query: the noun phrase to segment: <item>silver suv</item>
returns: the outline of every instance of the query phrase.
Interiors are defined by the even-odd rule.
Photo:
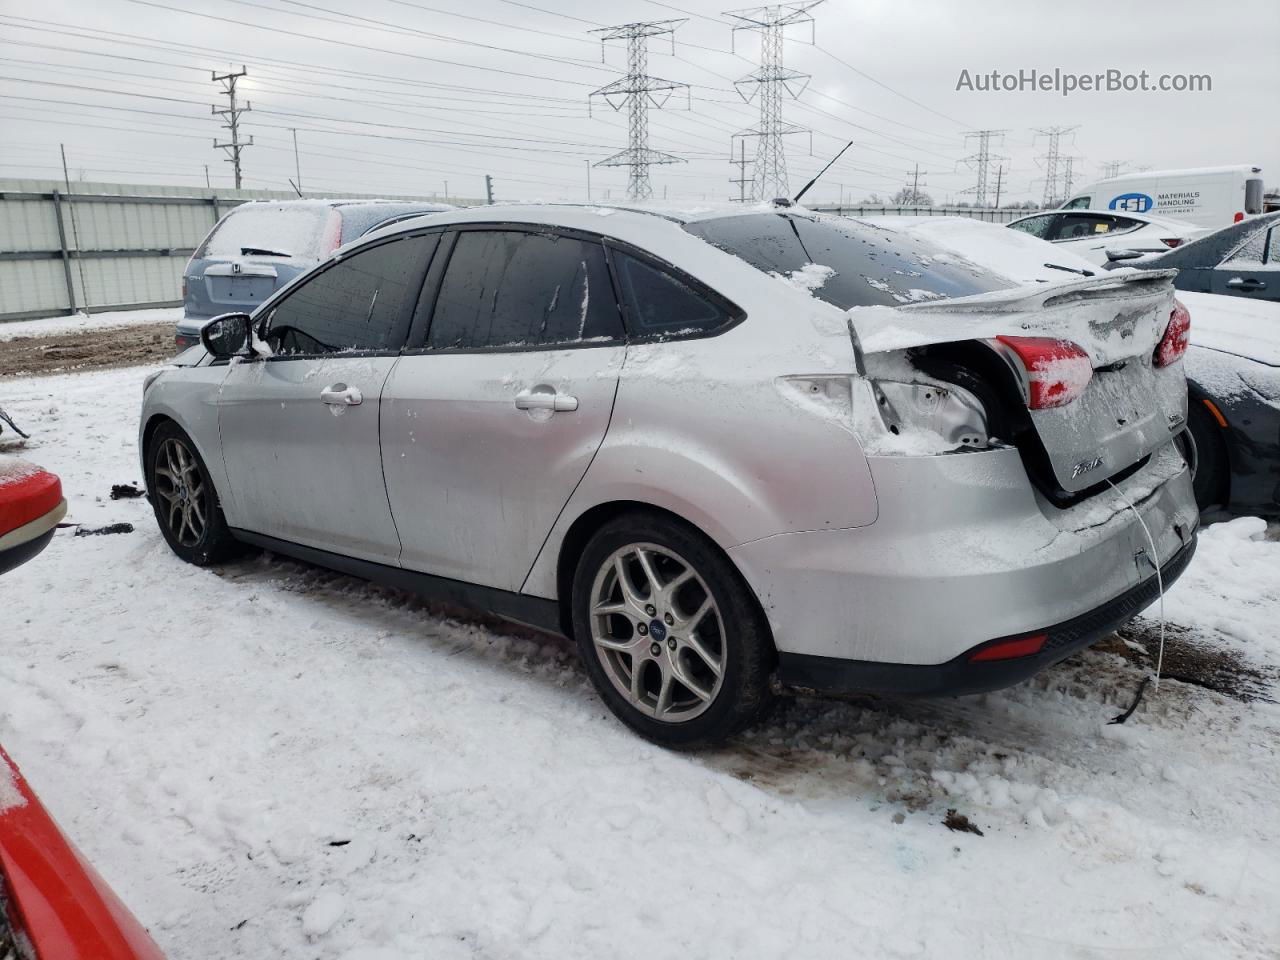
[[[782,207],[693,214],[566,206],[489,206],[398,224],[348,246],[252,312],[217,317],[202,329],[203,348],[147,380],[139,439],[147,486],[163,536],[183,560],[210,565],[248,544],[572,636],[600,695],[623,721],[651,740],[678,746],[721,739],[757,714],[774,681],[812,689],[951,695],[1010,685],[1082,648],[1144,608],[1179,575],[1194,551],[1197,516],[1188,468],[1175,442],[1187,412],[1182,360],[1189,325],[1165,273],[1079,277],[1030,289],[898,231]]]

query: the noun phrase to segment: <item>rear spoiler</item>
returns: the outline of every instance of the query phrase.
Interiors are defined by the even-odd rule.
[[[927,301],[903,305],[893,309],[914,314],[925,313],[1003,313],[1033,311],[1087,294],[1102,294],[1113,290],[1125,293],[1147,293],[1170,282],[1179,272],[1175,269],[1147,271],[1111,271],[1098,276],[1084,277],[1053,284],[1025,285],[952,299]]]
[[[1045,285],[1023,285],[960,298],[928,301],[896,306],[855,307],[846,313],[860,353],[879,353],[948,342],[987,339],[1002,335],[1046,336],[1076,341],[1096,356],[1114,353],[1119,344],[1105,344],[1107,321],[1117,315],[1103,306],[1103,301],[1116,298],[1132,303],[1120,312],[1153,311],[1158,305],[1156,298],[1169,295],[1177,270],[1144,271],[1126,270]],[[1070,303],[1091,303],[1093,309],[1065,313],[1057,308]]]

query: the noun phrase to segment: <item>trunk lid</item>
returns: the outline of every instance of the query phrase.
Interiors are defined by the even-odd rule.
[[[1000,336],[1050,337],[1074,342],[1087,353],[1094,372],[1081,394],[1065,406],[1025,410],[1058,487],[1067,494],[1077,494],[1127,469],[1169,442],[1182,429],[1186,415],[1186,385],[1181,360],[1161,369],[1153,365],[1153,354],[1167,327],[1174,305],[1171,271],[1105,275],[1038,287],[1021,287],[963,298],[897,307],[856,308],[848,312],[864,355],[963,341],[988,342],[1018,379],[1016,365],[994,340]]]

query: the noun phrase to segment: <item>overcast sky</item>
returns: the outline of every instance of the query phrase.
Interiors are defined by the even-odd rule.
[[[209,106],[219,99],[210,71],[247,67],[241,90],[254,109],[242,117],[256,144],[244,153],[245,186],[287,189],[295,168],[290,128],[297,128],[303,189],[336,195],[346,192],[421,195],[483,196],[483,174],[493,175],[496,199],[586,198],[588,165],[626,146],[626,118],[598,98],[587,115],[588,94],[625,73],[626,47],[614,41],[604,51],[592,28],[626,22],[683,18],[674,35],[650,40],[649,74],[691,85],[650,116],[650,147],[683,157],[686,163],[651,168],[655,195],[676,200],[731,197],[730,135],[759,121],[757,103],[743,104],[733,84],[759,61],[759,35],[732,31],[720,5],[701,0],[594,2],[569,0],[269,0],[0,0],[0,177],[60,177],[59,143],[65,143],[72,177],[112,182],[199,185],[230,186],[231,170],[211,141],[220,132]],[[1095,180],[1103,163],[1120,160],[1125,170],[1241,163],[1261,164],[1270,188],[1280,187],[1280,55],[1280,4],[1274,0],[1164,0],[1158,3],[942,0],[827,0],[812,9],[814,23],[790,27],[784,47],[787,66],[813,75],[806,91],[783,106],[786,122],[813,130],[786,138],[792,193],[850,138],[854,145],[805,200],[820,202],[892,195],[918,163],[924,190],[938,203],[963,199],[975,173],[964,161],[978,146],[966,130],[1004,128],[991,150],[1004,158],[1002,202],[1041,198],[1046,139],[1034,130],[1055,125],[1078,128],[1062,139],[1062,155],[1073,155],[1076,186]],[[1210,75],[1212,92],[957,92],[959,75],[1034,69],[1090,74],[1108,70]],[[589,172],[594,199],[625,195],[626,169],[595,167]]]

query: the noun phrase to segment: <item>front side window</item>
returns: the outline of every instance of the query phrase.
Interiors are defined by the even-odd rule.
[[[1090,206],[1091,196],[1081,196],[1073,199],[1069,202],[1063,205],[1063,209],[1086,209]]]
[[[507,230],[467,230],[459,233],[440,287],[427,339],[431,349],[519,348],[621,340],[622,322],[601,243],[566,236]]]
[[[1262,265],[1268,232],[1264,227],[1255,231],[1234,253],[1227,258],[1226,262],[1235,266]]]
[[[615,251],[613,257],[628,308],[629,332],[636,337],[688,336],[708,333],[726,326],[734,319],[727,309],[709,299],[672,274],[620,251]]]
[[[426,266],[439,237],[438,233],[394,240],[356,253],[340,261],[300,285],[268,313],[266,341],[276,355],[310,355],[360,351],[398,350],[403,344],[408,322],[408,306],[416,300]]]
[[[1056,215],[1044,215],[1027,218],[1010,224],[1010,228],[1016,230],[1027,233],[1035,237],[1043,239]]]

